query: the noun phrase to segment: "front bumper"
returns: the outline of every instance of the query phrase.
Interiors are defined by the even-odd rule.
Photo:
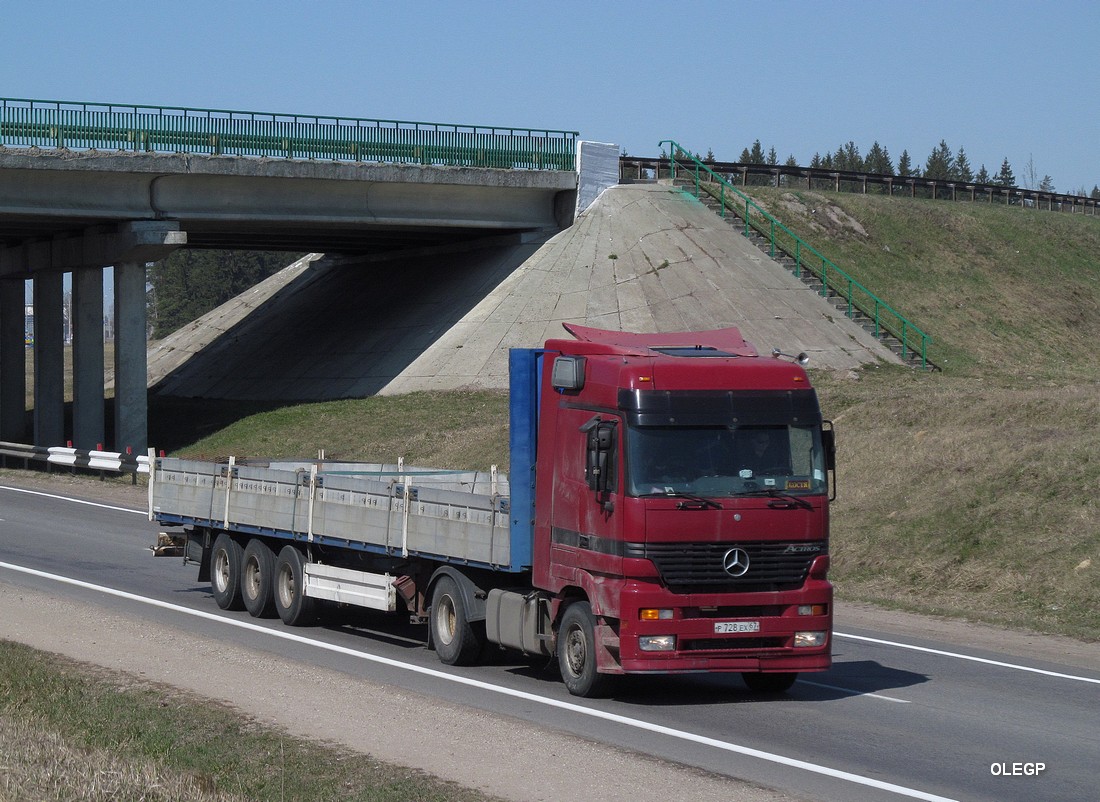
[[[826,670],[831,664],[832,616],[832,586],[828,581],[810,579],[803,587],[790,591],[678,595],[657,586],[626,582],[621,592],[618,646],[620,668],[627,673],[723,672],[805,672]],[[674,648],[662,651],[645,651],[640,648],[639,638],[675,636]],[[821,646],[795,647],[795,634],[800,632],[824,633],[824,641]],[[640,613],[643,609],[672,610],[672,617],[660,620],[641,620]],[[730,624],[745,628],[756,627],[756,631],[726,632]],[[815,607],[815,614],[799,614],[799,608]]]

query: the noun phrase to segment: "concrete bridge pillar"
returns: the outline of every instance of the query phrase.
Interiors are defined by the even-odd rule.
[[[72,271],[72,313],[73,427],[73,443],[76,448],[89,450],[105,443],[104,358],[103,317],[103,270],[99,268],[87,268]]]
[[[54,270],[37,272],[33,280],[34,330],[34,445],[46,447],[65,445],[64,406],[64,324],[63,272]]]
[[[63,321],[63,273],[72,270],[74,310],[72,438],[77,448],[91,449],[102,443],[111,450],[141,453],[146,448],[147,428],[146,306],[145,263],[158,261],[188,241],[176,222],[140,220],[109,226],[89,228],[79,234],[62,236],[0,250],[0,276],[11,276],[11,280],[0,280],[0,357],[4,369],[0,389],[0,438],[22,443],[25,399],[23,321],[23,278],[32,276],[35,318],[34,407],[33,443],[42,446],[65,445],[65,379]],[[105,443],[105,425],[103,323],[103,268],[114,264],[115,316],[115,442]]]
[[[26,351],[24,341],[24,316],[25,312],[24,280],[0,280],[0,441],[23,443],[26,437],[25,414],[26,379],[25,372]]]
[[[147,410],[146,275],[144,262],[129,261],[116,263],[114,269],[115,348],[114,352],[115,380],[114,420],[115,424],[115,450],[125,453],[128,447],[137,455],[147,449]]]

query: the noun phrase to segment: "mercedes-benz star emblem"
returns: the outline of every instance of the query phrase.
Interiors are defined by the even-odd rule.
[[[745,575],[749,569],[750,559],[748,554],[745,550],[738,548],[731,548],[724,554],[722,562],[724,570],[733,577],[741,577]]]

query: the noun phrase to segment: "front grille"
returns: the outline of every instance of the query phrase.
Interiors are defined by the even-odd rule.
[[[732,543],[626,543],[625,556],[649,559],[655,564],[667,587],[680,592],[710,592],[790,589],[800,587],[804,582],[814,558],[827,552],[827,541],[801,542],[778,542],[759,541]],[[749,568],[742,576],[733,576],[723,568],[725,556],[733,549],[740,549],[748,556]]]
[[[681,651],[759,651],[781,649],[787,646],[787,639],[780,637],[754,637],[746,638],[700,639],[682,641],[679,647]]]

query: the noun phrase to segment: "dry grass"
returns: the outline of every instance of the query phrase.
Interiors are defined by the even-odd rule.
[[[838,426],[840,495],[833,511],[834,576],[841,596],[926,612],[941,613],[1093,639],[1100,623],[1100,506],[1094,492],[1100,485],[1100,397],[1095,387],[1075,385],[1057,389],[976,385],[968,379],[945,376],[866,376],[858,381],[834,376],[818,377],[823,404]]]
[[[220,792],[209,787],[208,781],[168,769],[156,761],[122,759],[112,750],[87,748],[75,745],[57,732],[44,730],[40,722],[0,715],[0,799],[16,802],[117,802],[125,799],[140,802],[234,802],[245,797]]]
[[[223,705],[126,674],[76,662],[0,640],[0,799],[40,802],[44,800],[227,802],[231,800],[298,802],[402,802],[413,799],[429,802],[491,802],[492,798],[412,769],[389,765],[342,748],[296,738],[256,722]]]

